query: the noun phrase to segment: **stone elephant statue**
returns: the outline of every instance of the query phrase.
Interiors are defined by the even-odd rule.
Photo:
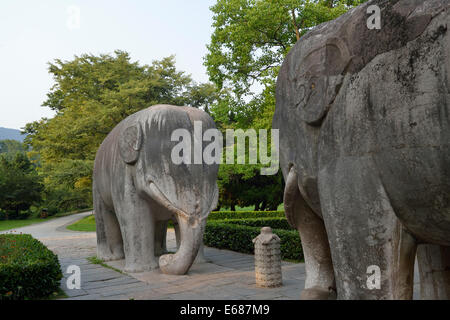
[[[218,164],[194,163],[186,162],[175,165],[171,154],[174,146],[180,142],[172,141],[172,133],[177,129],[185,129],[194,137],[194,122],[199,122],[203,131],[216,128],[212,118],[204,112],[196,108],[165,105],[156,105],[131,115],[118,124],[103,141],[96,155],[93,176],[93,188],[94,208],[96,215],[98,257],[104,261],[116,260],[125,258],[125,271],[130,272],[137,272],[154,269],[158,267],[166,274],[185,274],[192,265],[202,244],[203,234],[208,214],[216,207],[218,198],[217,176],[218,172]],[[177,220],[180,246],[175,254],[162,254],[158,261],[156,257],[163,253],[165,244],[164,237],[169,219]],[[199,147],[206,147],[202,140]]]
[[[407,0],[372,0],[351,10],[336,20],[322,24],[303,36],[288,54],[279,72],[276,89],[276,108],[272,126],[280,132],[280,163],[286,183],[284,197],[285,212],[288,220],[299,231],[305,256],[306,282],[301,299],[327,299],[337,295],[337,299],[412,299],[416,252],[420,273],[422,299],[450,299],[450,31],[450,4],[448,0],[417,1]],[[381,29],[369,29],[367,25],[372,4],[381,9]]]

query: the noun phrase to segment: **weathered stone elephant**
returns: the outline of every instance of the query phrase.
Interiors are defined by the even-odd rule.
[[[136,272],[158,268],[156,256],[162,253],[164,244],[162,238],[169,219],[174,219],[178,222],[180,246],[176,253],[162,255],[159,259],[159,266],[165,274],[186,274],[193,262],[201,246],[206,219],[211,210],[217,205],[218,193],[217,182],[218,164],[207,164],[203,162],[199,164],[175,164],[171,158],[172,149],[178,143],[170,138],[175,129],[185,129],[194,135],[194,121],[200,121],[203,131],[215,127],[212,117],[197,108],[156,105],[131,115],[118,124],[105,139],[98,150],[94,166],[93,185],[94,208],[96,215],[98,257],[104,260],[116,260],[125,258],[126,263],[125,270],[129,272]],[[200,141],[200,146],[204,148],[204,142]]]
[[[280,130],[280,161],[286,184],[284,198],[285,211],[289,222],[299,230],[304,251],[307,277],[302,299],[325,299],[337,294],[337,299],[412,299],[416,251],[421,275],[421,293],[423,299],[450,299],[450,31],[450,2],[446,0],[415,1],[411,0],[373,0],[354,9],[335,20],[319,26],[302,37],[289,53],[280,70],[276,90],[276,107],[272,128]],[[367,8],[376,4],[381,10],[381,30],[369,29],[366,24],[371,15]],[[381,271],[378,285],[376,280],[377,270]]]

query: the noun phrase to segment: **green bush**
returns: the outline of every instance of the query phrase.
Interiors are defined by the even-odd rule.
[[[29,218],[32,213],[31,210],[25,210],[17,212],[13,210],[3,210],[5,211],[0,210],[0,220],[24,220],[28,218]]]
[[[208,217],[208,220],[214,220],[235,219],[259,218],[268,217],[285,217],[284,211],[212,211]]]
[[[33,299],[44,298],[58,290],[62,275],[60,265],[57,256],[39,241],[31,237],[31,235],[4,234],[0,236],[0,299],[12,300]]]
[[[218,220],[233,219],[261,218],[270,217],[285,217],[284,211],[212,211],[208,216],[208,221]],[[169,220],[168,227],[173,227],[173,222]]]
[[[290,226],[286,218],[282,217],[265,217],[263,218],[238,219],[226,219],[226,223],[260,228],[267,226],[269,226],[273,229],[296,230]]]
[[[226,249],[239,252],[254,254],[254,245],[252,240],[260,234],[261,227],[266,226],[270,226],[275,234],[279,236],[281,241],[280,246],[282,259],[287,259],[299,261],[303,260],[303,255],[300,238],[298,232],[290,227],[285,218],[279,217],[262,217],[264,218],[234,219],[212,220],[208,221],[205,231],[204,240],[204,245],[221,249]]]

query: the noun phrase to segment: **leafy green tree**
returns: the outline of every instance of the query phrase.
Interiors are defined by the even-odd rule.
[[[31,205],[38,203],[41,199],[41,195],[42,187],[41,180],[32,164],[28,158],[24,153],[17,153],[11,160],[4,156],[0,156],[0,209],[6,212],[6,218],[20,218],[20,212],[29,209]]]
[[[0,154],[7,155],[7,156],[12,157],[17,153],[23,153],[26,151],[24,146],[21,142],[14,140],[0,140]]]
[[[322,23],[336,18],[347,11],[351,7],[361,4],[364,0],[264,0],[218,0],[216,4],[211,7],[213,14],[213,25],[214,29],[205,59],[205,64],[211,80],[220,88],[230,84],[237,93],[247,93],[253,83],[261,83],[265,80],[276,78],[276,68],[280,66],[286,54],[295,43],[300,40],[302,35],[312,28]]]
[[[198,84],[194,83],[193,85],[189,87],[185,97],[185,104],[194,107],[203,109],[205,112],[210,113],[210,106],[216,103],[220,96],[220,94],[217,88],[214,84],[210,83],[204,83]]]
[[[237,205],[243,207],[254,206],[255,210],[275,210],[283,200],[283,194],[284,184],[280,170],[276,175],[268,176],[260,175],[260,166],[252,165],[235,165],[221,165],[219,170],[218,183],[220,192],[219,197],[219,207],[227,207],[234,211]]]
[[[108,55],[95,56],[91,55],[84,55],[77,57],[72,61],[57,61],[48,67],[56,82],[43,105],[49,107],[57,112],[55,117],[51,119],[44,119],[27,125],[25,131],[29,134],[25,141],[32,146],[34,151],[40,153],[42,162],[59,161],[66,158],[76,160],[93,160],[97,149],[104,138],[121,120],[138,111],[155,104],[162,103],[182,105],[185,99],[184,92],[191,81],[190,77],[176,70],[173,56],[159,61],[154,61],[152,65],[139,66],[137,62],[131,62],[128,53],[116,51],[114,56]]]
[[[214,29],[204,63],[211,79],[221,91],[218,99],[209,109],[220,129],[237,128],[271,129],[275,107],[275,81],[282,62],[292,46],[308,31],[320,24],[338,17],[352,7],[360,4],[366,0],[219,0],[212,8]],[[221,190],[219,205],[229,207],[254,205],[256,209],[276,208],[282,201],[284,187],[281,172],[273,176],[260,176],[258,167],[247,165],[220,165],[218,183]],[[259,92],[254,92],[255,84],[259,88]]]
[[[25,130],[28,134],[25,141],[32,149],[30,156],[39,154],[42,167],[39,171],[44,180],[45,188],[44,197],[49,206],[56,206],[62,210],[74,209],[91,205],[91,191],[93,162],[97,149],[106,136],[121,120],[134,113],[155,104],[170,104],[177,105],[192,104],[198,107],[208,108],[215,99],[209,95],[214,92],[214,86],[210,84],[193,84],[191,77],[176,69],[174,56],[168,57],[148,65],[142,65],[132,61],[128,53],[116,50],[113,55],[85,55],[77,56],[71,61],[56,60],[49,64],[49,72],[53,75],[55,82],[42,105],[56,111],[55,117],[27,124]]]

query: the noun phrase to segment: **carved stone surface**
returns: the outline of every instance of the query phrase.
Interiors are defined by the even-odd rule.
[[[217,204],[218,194],[217,181],[218,164],[174,164],[171,158],[172,149],[180,141],[171,141],[171,135],[175,129],[186,129],[192,136],[194,132],[194,120],[201,123],[203,132],[216,126],[210,116],[196,108],[165,105],[157,105],[133,114],[118,124],[104,140],[97,153],[94,169],[93,194],[97,228],[97,246],[99,258],[108,261],[126,258],[126,271],[133,272],[155,269],[159,266],[164,273],[173,274],[185,274],[193,263],[201,246],[207,216]],[[165,239],[168,219],[177,220],[180,245],[176,254],[166,254]],[[162,254],[158,261],[156,257]]]
[[[260,287],[277,287],[282,286],[281,254],[280,249],[280,239],[277,235],[272,233],[272,229],[269,227],[263,227],[261,230],[261,234],[256,237],[253,241],[255,248],[255,273],[256,285]]]
[[[447,299],[450,288],[450,113],[450,2],[446,0],[372,0],[352,10],[335,20],[321,25],[307,34],[291,49],[280,70],[276,91],[276,108],[272,127],[280,130],[280,161],[286,184],[284,199],[285,211],[289,222],[299,230],[304,251],[307,276],[303,297],[325,297],[337,290],[337,299],[412,299],[412,280],[417,246],[427,244],[418,258],[422,276],[422,298]],[[368,30],[369,5],[378,5],[381,10],[381,30]],[[366,270],[373,265],[380,267],[380,288],[373,289],[367,282],[371,279]]]

